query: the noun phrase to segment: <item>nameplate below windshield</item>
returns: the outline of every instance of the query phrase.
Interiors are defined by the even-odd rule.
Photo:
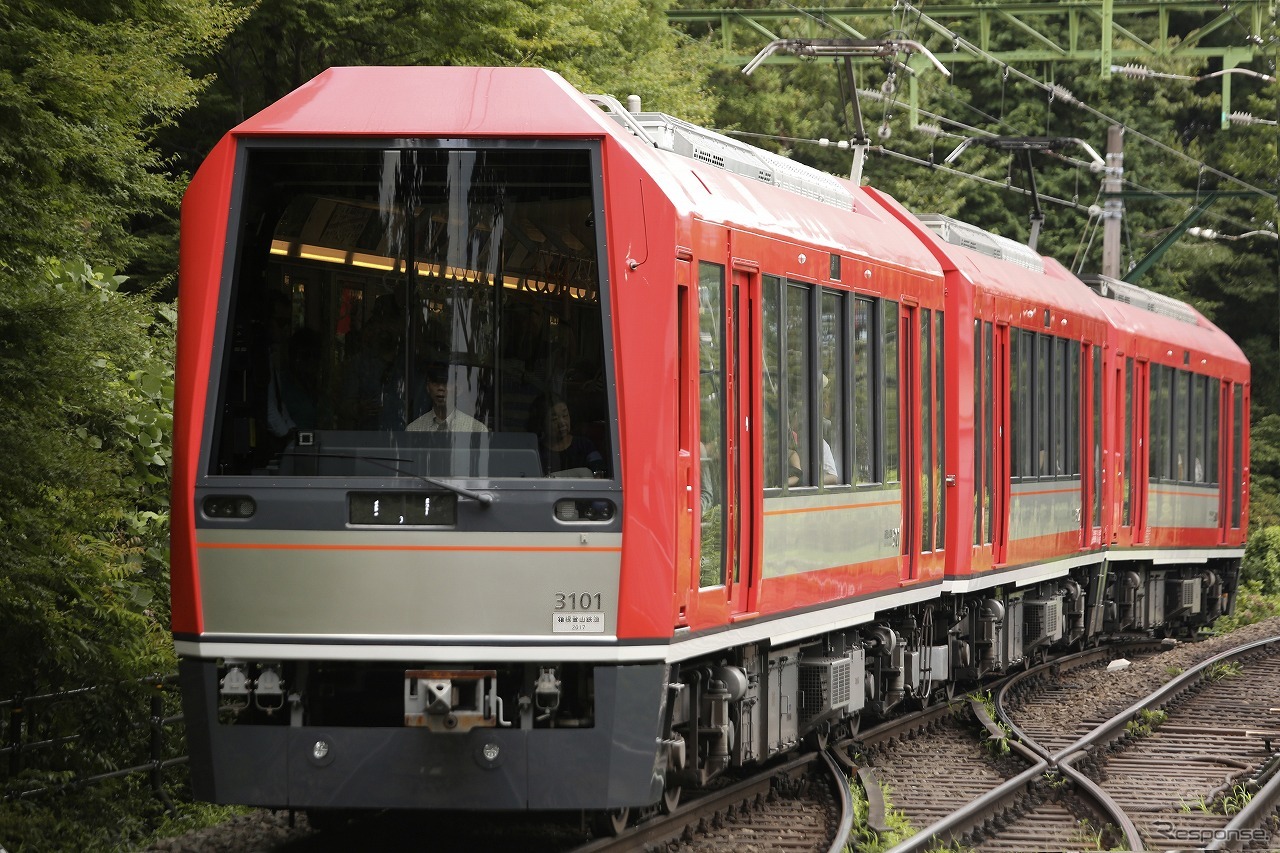
[[[349,493],[349,520],[352,525],[405,526],[447,526],[456,524],[456,495],[449,492],[389,492]]]
[[[553,613],[553,633],[604,633],[604,614],[600,612],[579,612],[577,613]]]

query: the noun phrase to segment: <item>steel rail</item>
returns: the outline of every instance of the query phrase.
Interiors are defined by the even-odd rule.
[[[1253,794],[1247,805],[1239,811],[1223,829],[1222,833],[1205,846],[1205,851],[1240,850],[1248,840],[1259,840],[1251,837],[1274,811],[1280,807],[1280,768],[1274,766],[1280,762],[1280,755],[1272,759],[1271,778],[1263,787]]]
[[[596,839],[573,849],[573,853],[603,853],[607,851],[633,851],[678,841],[686,829],[703,821],[713,821],[727,812],[766,799],[771,793],[779,776],[797,777],[809,772],[818,761],[819,753],[808,753],[718,791],[713,791],[682,804],[668,814],[645,820],[615,837]],[[841,811],[829,853],[838,853],[845,848],[852,825],[852,798],[847,778],[824,751],[821,756],[827,771],[827,777],[838,790],[834,792]]]
[[[958,840],[973,828],[1005,811],[1047,772],[1057,771],[1069,777],[1080,786],[1084,795],[1093,798],[1105,814],[1112,815],[1116,826],[1125,834],[1128,850],[1145,851],[1138,830],[1109,795],[1071,765],[1077,754],[1096,741],[1110,742],[1123,735],[1127,724],[1140,711],[1151,706],[1153,697],[1175,697],[1182,690],[1189,689],[1191,681],[1204,669],[1224,659],[1280,639],[1278,637],[1247,644],[1214,656],[1102,725],[1070,746],[1052,755],[1036,745],[1006,716],[997,701],[997,711],[1003,722],[1018,739],[1009,739],[1010,748],[1029,759],[1028,753],[1035,756],[1035,763],[1027,770],[891,848],[887,853],[922,853],[939,843]],[[1068,665],[1084,666],[1100,655],[1110,654],[1116,647],[1104,647],[1074,654],[1019,673],[1000,684],[997,696],[1003,698],[1010,686],[1023,679]],[[971,700],[976,718],[984,721],[992,737],[1002,736],[981,705]]]

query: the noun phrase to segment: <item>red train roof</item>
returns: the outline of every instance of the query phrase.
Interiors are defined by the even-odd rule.
[[[1186,306],[1193,320],[1189,322],[1160,314],[1112,299],[1097,297],[1115,333],[1116,345],[1123,349],[1125,355],[1149,357],[1154,361],[1175,366],[1186,366],[1193,370],[1229,377],[1235,381],[1249,381],[1249,364],[1238,344],[1191,306]]]
[[[842,181],[858,198],[854,214],[769,186],[702,165],[693,160],[653,148],[640,141],[554,72],[539,68],[503,67],[333,67],[234,128],[233,136],[447,136],[470,137],[536,136],[546,138],[605,138],[624,148],[655,180],[680,213],[800,241],[824,243],[833,249],[939,275],[937,262],[876,202]]]
[[[610,131],[611,120],[555,73],[543,69],[516,67],[494,68],[397,66],[393,67],[337,67],[329,69],[233,129],[236,135],[345,135],[410,136],[433,135],[485,136],[530,134],[573,137],[600,136]]]

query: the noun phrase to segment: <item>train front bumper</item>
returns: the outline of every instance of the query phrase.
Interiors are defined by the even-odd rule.
[[[186,659],[180,665],[193,791],[198,800],[279,808],[314,808],[530,810],[608,809],[656,803],[663,789],[660,733],[666,666],[659,664],[595,667],[595,727],[556,729],[479,728],[457,733],[434,732],[420,728],[219,724],[216,662]]]

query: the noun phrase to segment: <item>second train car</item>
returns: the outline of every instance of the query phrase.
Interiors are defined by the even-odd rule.
[[[658,113],[632,112],[537,68],[333,68],[229,132],[195,175],[183,204],[173,518],[173,615],[196,795],[214,801],[311,810],[378,809],[588,810],[619,824],[630,810],[677,802],[681,790],[912,703],[934,702],[964,683],[1115,632],[1189,632],[1231,608],[1247,522],[1249,366],[1236,345],[1189,306],[1104,279],[1088,285],[1027,247],[944,217],[914,216],[887,196]]]

